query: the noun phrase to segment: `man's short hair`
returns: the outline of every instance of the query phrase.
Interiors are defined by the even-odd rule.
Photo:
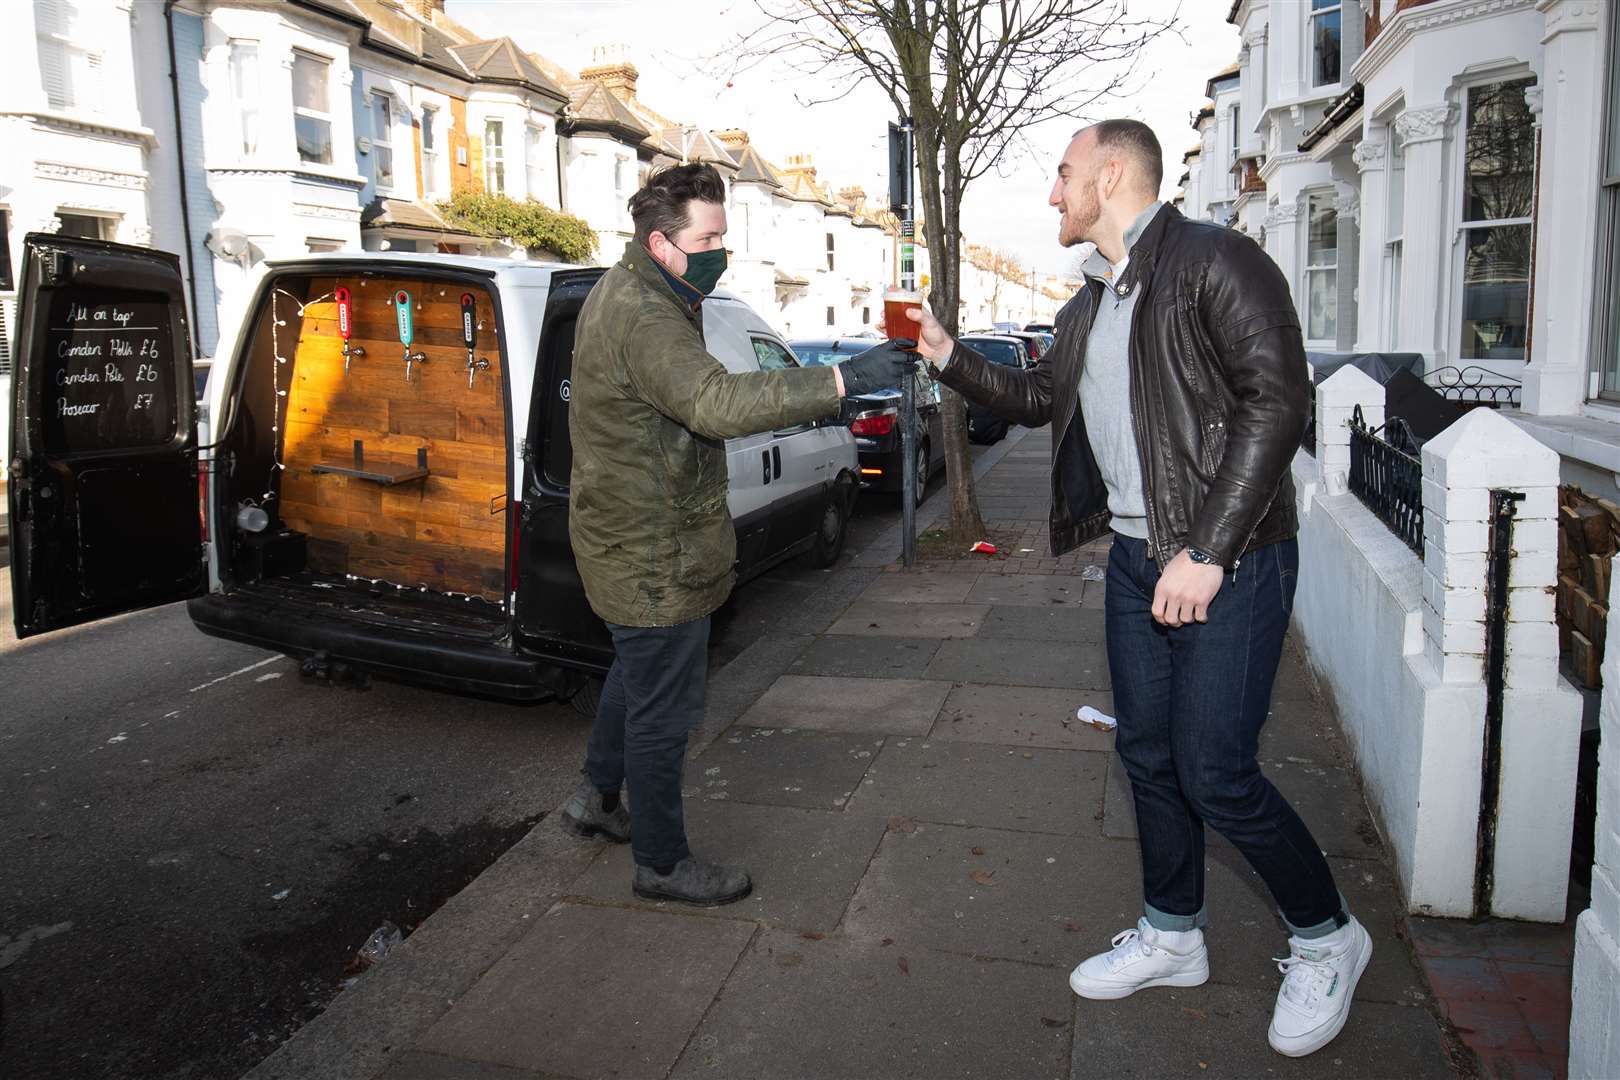
[[[637,241],[646,247],[653,232],[662,232],[668,240],[690,224],[689,203],[695,199],[724,206],[726,198],[724,181],[714,166],[706,162],[665,167],[652,174],[644,186],[629,199],[628,206],[634,225],[634,234]]]
[[[1157,198],[1163,182],[1164,170],[1162,147],[1151,128],[1143,122],[1132,119],[1108,119],[1093,125],[1089,130],[1095,132],[1099,149],[1128,158],[1136,163],[1142,178],[1151,188],[1144,193]]]

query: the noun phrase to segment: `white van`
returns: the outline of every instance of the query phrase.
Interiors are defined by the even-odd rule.
[[[188,597],[191,619],[203,632],[284,652],[313,674],[367,673],[459,692],[513,699],[570,698],[611,663],[611,640],[585,600],[568,539],[568,404],[575,318],[603,269],[435,254],[335,253],[269,262],[262,270],[240,323],[222,337],[207,387],[213,444],[198,446],[192,363],[179,262],[171,253],[40,233],[24,239],[12,408],[10,505],[14,614],[19,638]],[[848,429],[831,416],[826,422],[729,441],[730,506],[738,531],[738,575],[744,579],[797,554],[827,566],[839,555],[857,482],[856,449]],[[732,372],[797,365],[781,338],[741,300],[718,292],[703,305],[707,348]]]

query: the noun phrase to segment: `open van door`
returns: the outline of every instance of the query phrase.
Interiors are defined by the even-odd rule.
[[[207,586],[200,518],[193,366],[179,260],[170,253],[86,239],[32,233],[24,239],[19,290],[12,409],[9,498],[14,619],[18,638],[199,595]]]

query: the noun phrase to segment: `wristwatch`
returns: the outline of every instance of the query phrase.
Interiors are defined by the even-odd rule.
[[[1194,547],[1190,546],[1184,549],[1192,562],[1204,565],[1219,565],[1218,559]]]

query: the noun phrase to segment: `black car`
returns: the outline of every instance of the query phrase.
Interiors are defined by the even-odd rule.
[[[1011,336],[983,334],[963,336],[960,340],[991,362],[1021,369],[1033,365],[1034,361],[1028,342]],[[982,406],[970,401],[968,408],[968,431],[970,440],[976,443],[991,444],[1005,437],[1010,427],[1010,422]]]
[[[900,495],[902,487],[902,434],[899,421],[902,396],[898,387],[851,399],[859,403],[849,429],[856,439],[862,487]],[[944,467],[944,442],[938,386],[920,375],[916,377],[916,399],[921,426],[918,432],[916,502],[922,502],[928,480]],[[789,343],[795,354],[804,366],[836,365],[882,342],[872,338],[800,339]]]

